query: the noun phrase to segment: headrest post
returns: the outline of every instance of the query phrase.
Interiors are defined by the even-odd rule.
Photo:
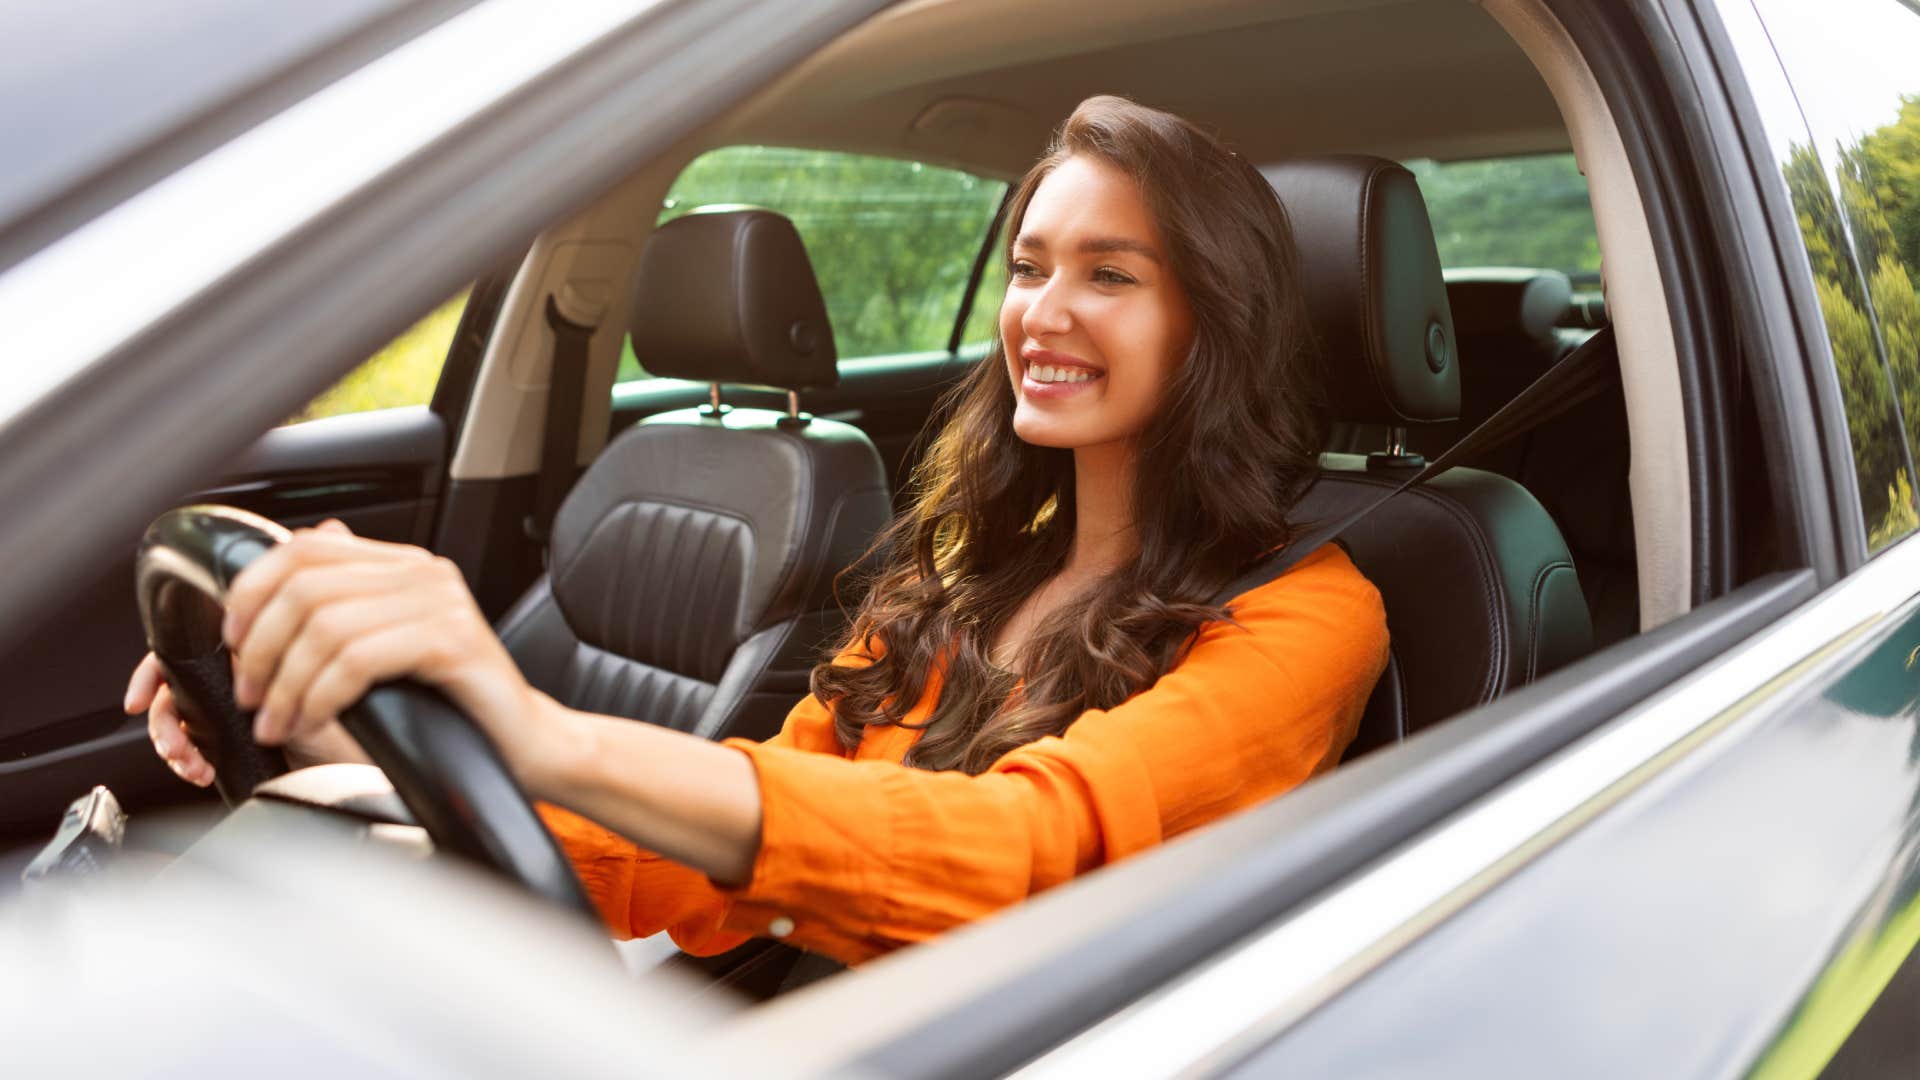
[[[1427,462],[1423,455],[1407,450],[1407,427],[1399,425],[1388,425],[1387,430],[1387,445],[1385,450],[1371,453],[1367,456],[1366,466],[1369,472],[1424,468]]]
[[[799,414],[798,396],[796,391],[789,389],[787,392],[787,414],[789,418],[798,418]]]

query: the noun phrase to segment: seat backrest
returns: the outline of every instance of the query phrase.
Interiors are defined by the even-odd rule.
[[[1520,482],[1541,501],[1560,528],[1575,558],[1592,619],[1596,646],[1603,646],[1638,631],[1637,569],[1628,480],[1629,441],[1623,394],[1618,385],[1491,453],[1478,464]],[[1585,332],[1558,328],[1573,309],[1569,278],[1554,269],[1489,268],[1447,272],[1447,292],[1455,315],[1462,366],[1462,414],[1459,423],[1410,433],[1410,446],[1431,456],[1500,408],[1575,346]]]
[[[1583,654],[1590,648],[1592,628],[1573,562],[1555,522],[1528,491],[1506,476],[1459,467],[1385,504],[1342,534],[1343,545],[1384,597],[1391,638],[1390,666],[1373,693],[1350,756],[1400,738],[1495,697]],[[1292,158],[1265,170],[1290,215],[1301,254],[1306,296],[1336,420],[1402,432],[1411,427],[1460,419],[1460,380],[1456,333],[1426,208],[1411,173],[1390,161],[1355,154]],[[1381,453],[1323,455],[1321,476],[1295,512],[1304,524],[1332,520],[1406,478],[1414,462]]]
[[[650,417],[613,439],[562,503],[553,528],[548,572],[501,621],[500,634],[533,685],[570,706],[640,719],[709,737],[770,735],[807,688],[808,671],[845,627],[832,590],[835,573],[857,560],[889,518],[890,504],[882,462],[864,432],[843,423],[762,409],[705,407]],[[784,217],[758,209],[692,214],[662,226],[643,253],[635,285],[632,331],[635,352],[654,375],[799,390],[834,382],[836,354],[826,310],[798,234]]]

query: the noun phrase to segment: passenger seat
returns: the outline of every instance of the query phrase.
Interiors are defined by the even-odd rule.
[[[648,418],[614,438],[562,503],[552,530],[549,570],[500,621],[499,634],[533,685],[569,706],[644,720],[711,738],[769,736],[808,689],[810,668],[846,629],[832,590],[836,573],[859,558],[888,519],[891,507],[882,462],[866,434],[848,424],[787,412],[709,405]],[[631,311],[633,348],[649,373],[713,384],[747,384],[796,392],[836,383],[835,340],[810,262],[792,222],[768,210],[691,213],[660,228],[642,253]]]
[[[1475,466],[1516,479],[1540,500],[1559,526],[1574,559],[1593,620],[1596,649],[1638,632],[1637,570],[1628,482],[1629,444],[1623,395],[1618,385],[1474,461]],[[1574,347],[1586,334],[1561,329],[1572,311],[1570,280],[1559,271],[1521,268],[1477,268],[1448,271],[1444,279],[1457,334],[1461,381],[1461,414],[1458,422],[1410,428],[1408,447],[1429,457],[1436,456],[1511,400]]]
[[[1496,698],[1584,655],[1591,647],[1591,621],[1571,557],[1552,518],[1525,487],[1498,473],[1462,466],[1381,505],[1341,534],[1342,545],[1383,596],[1391,641],[1389,663],[1367,706],[1349,756],[1356,756]],[[1334,417],[1364,430],[1403,432],[1410,427],[1459,420],[1461,393],[1455,327],[1425,206],[1411,172],[1392,162],[1356,154],[1296,158],[1264,170],[1289,213],[1301,255],[1304,289]],[[1323,454],[1320,478],[1303,497],[1295,517],[1306,525],[1339,519],[1408,478],[1416,466],[1387,448],[1401,438],[1383,438],[1375,454]]]

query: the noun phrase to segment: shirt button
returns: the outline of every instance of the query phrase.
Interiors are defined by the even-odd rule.
[[[795,923],[790,917],[780,916],[771,920],[768,926],[768,933],[775,938],[785,938],[795,930]]]

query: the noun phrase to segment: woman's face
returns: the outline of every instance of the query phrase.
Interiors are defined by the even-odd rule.
[[[1145,429],[1191,344],[1194,318],[1184,291],[1172,273],[1160,234],[1132,178],[1096,159],[1074,155],[1042,179],[1028,206],[1013,245],[1010,281],[1000,315],[1000,330],[1017,403],[1012,426],[1022,441],[1041,446],[1078,449],[1128,441]]]

